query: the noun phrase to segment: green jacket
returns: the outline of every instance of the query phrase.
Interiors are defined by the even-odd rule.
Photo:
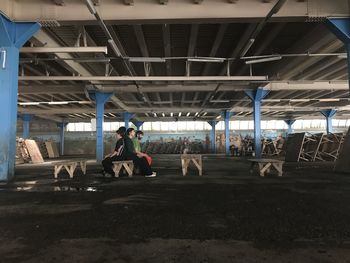
[[[134,148],[136,152],[141,152],[141,146],[140,141],[136,138],[135,138],[131,141],[133,141]]]

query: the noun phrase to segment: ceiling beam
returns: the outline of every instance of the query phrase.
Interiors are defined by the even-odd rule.
[[[222,41],[228,26],[228,24],[224,23],[226,24],[220,24],[218,31],[216,35],[215,40],[213,44],[210,52],[209,57],[215,57]],[[210,67],[212,63],[206,63],[204,69],[202,73],[202,75],[208,75],[209,73]]]
[[[185,81],[183,82],[190,81],[267,81],[267,76],[188,76],[148,76],[150,77],[144,76],[88,76],[84,76],[19,76],[19,81],[30,81],[28,80],[37,81],[35,80],[42,81],[62,81],[66,80],[85,81],[143,81],[147,82],[170,81]]]
[[[145,39],[142,27],[141,25],[133,25],[133,28],[135,33],[136,39],[137,39],[140,50],[143,57],[150,57],[149,52]],[[151,63],[149,64],[150,68],[150,73],[153,74],[154,74],[154,72]]]
[[[229,58],[236,59],[238,58],[245,46],[249,40],[256,27],[257,24],[253,23],[252,23],[248,25],[247,26],[237,45],[234,47],[230,54]],[[224,64],[219,74],[221,76],[226,74],[227,70],[227,66],[228,64]],[[232,61],[230,61],[229,63],[230,66],[232,63]]]
[[[166,24],[163,24],[162,27],[163,38],[164,48],[164,53],[165,57],[171,57],[171,46],[170,29],[170,25]],[[171,74],[171,60],[166,60],[166,64],[165,62],[166,68],[166,72],[167,76],[170,76]]]

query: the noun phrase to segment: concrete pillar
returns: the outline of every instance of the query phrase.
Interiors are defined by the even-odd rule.
[[[59,129],[60,143],[60,155],[63,156],[64,154],[64,147],[65,133],[65,129],[68,123],[62,122],[63,123],[58,123],[57,125]]]
[[[37,32],[40,28],[40,24],[35,22],[13,22],[1,14],[0,15],[0,110],[1,114],[0,135],[0,181],[7,181],[13,178],[14,174],[16,146],[16,134],[17,112],[18,75],[19,59],[19,50],[33,34]]]
[[[138,131],[139,129],[140,131],[141,126],[145,123],[141,121],[134,121],[133,123]]]
[[[326,110],[320,111],[322,112],[320,113],[326,117],[326,130],[327,134],[333,133],[333,131],[332,120],[335,114],[336,114],[336,110],[332,109],[330,109]]]
[[[267,96],[268,92],[262,88],[259,88],[255,90],[249,90],[245,91],[246,95],[252,100],[254,117],[254,133],[255,153],[255,158],[261,158],[261,100]]]
[[[103,129],[104,117],[104,107],[105,103],[109,101],[109,100],[113,94],[111,93],[104,93],[97,91],[94,93],[89,94],[92,100],[93,99],[96,103],[96,160],[98,161],[102,161],[104,157],[104,133]]]
[[[292,125],[294,124],[295,120],[291,119],[287,119],[289,120],[284,120],[285,122],[288,126],[288,130],[287,134],[289,134],[293,133],[293,130]]]
[[[210,133],[211,149],[212,153],[216,153],[216,128],[215,130],[216,125],[218,122],[219,121],[212,120],[207,122],[209,123],[209,124],[212,128]]]
[[[128,112],[124,112],[123,114],[123,118],[125,123],[125,125],[124,125],[127,130],[129,127],[129,123],[131,119],[134,115],[134,114]]]
[[[346,17],[347,18],[329,18],[326,20],[326,24],[331,31],[343,42],[347,50],[347,57],[348,71],[349,91],[350,94],[350,25],[350,18]]]
[[[234,113],[232,112],[225,111],[221,114],[224,119],[225,127],[225,152],[227,156],[231,155],[230,150],[229,132],[229,123],[231,116],[233,116]]]
[[[28,114],[24,114],[21,116],[23,129],[22,136],[23,139],[28,139],[30,136],[30,121],[32,120],[33,116],[34,115]]]

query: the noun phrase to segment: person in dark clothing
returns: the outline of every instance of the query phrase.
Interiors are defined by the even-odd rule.
[[[151,167],[148,163],[147,159],[142,156],[137,154],[134,148],[134,145],[132,140],[135,136],[135,131],[133,128],[129,128],[126,133],[126,135],[124,138],[124,144],[125,156],[126,160],[132,160],[135,166],[139,168],[142,175],[146,176],[147,177],[155,177],[156,173],[152,171]]]
[[[116,132],[117,143],[116,144],[114,151],[106,156],[104,160],[102,161],[103,169],[103,174],[104,176],[106,172],[107,173],[114,177],[116,175],[115,174],[112,168],[113,166],[113,162],[116,161],[120,161],[125,159],[124,152],[124,139],[126,131],[126,127],[120,127]]]

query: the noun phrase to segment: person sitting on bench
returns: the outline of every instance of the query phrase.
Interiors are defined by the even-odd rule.
[[[147,161],[150,166],[152,163],[152,158],[147,154],[141,152],[141,145],[140,141],[142,140],[144,133],[140,130],[136,132],[136,137],[132,139],[134,147],[136,153],[139,157],[143,157],[146,158]]]
[[[102,161],[103,169],[103,175],[108,174],[109,174],[113,177],[115,177],[115,174],[113,170],[113,162],[116,161],[120,161],[125,159],[124,154],[124,139],[126,131],[126,127],[120,127],[116,132],[117,143],[116,144],[114,151],[106,156],[104,160]]]
[[[143,156],[137,154],[134,147],[132,140],[135,136],[135,131],[133,128],[129,128],[126,133],[126,135],[124,138],[125,150],[125,154],[126,160],[131,160],[133,161],[135,166],[139,168],[142,175],[146,177],[155,177],[156,173],[152,171],[151,167]]]

